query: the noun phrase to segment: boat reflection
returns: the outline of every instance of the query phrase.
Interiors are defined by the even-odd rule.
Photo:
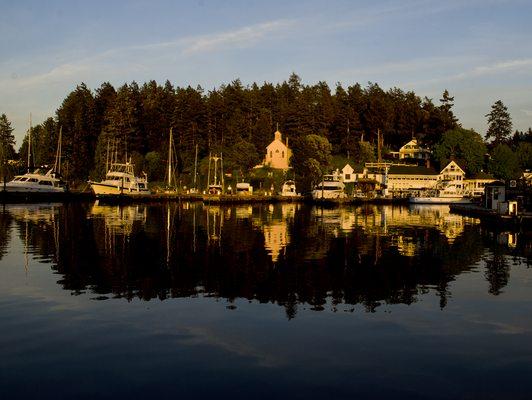
[[[284,307],[289,318],[294,318],[300,305],[308,305],[315,310],[343,308],[351,312],[358,303],[367,311],[375,311],[382,304],[395,303],[412,304],[422,294],[432,292],[439,297],[441,308],[445,307],[451,295],[451,284],[459,275],[477,268],[484,268],[489,292],[496,295],[503,291],[508,281],[512,259],[527,263],[531,253],[529,235],[525,232],[494,232],[483,226],[477,220],[451,214],[446,206],[426,207],[405,207],[375,206],[322,209],[294,203],[229,207],[204,206],[200,203],[176,203],[120,206],[95,203],[55,205],[4,207],[0,217],[0,258],[12,239],[13,227],[30,253],[37,254],[62,276],[57,283],[74,294],[90,292],[99,299],[108,298],[144,299],[199,296],[223,298],[230,302],[238,298],[278,304]]]

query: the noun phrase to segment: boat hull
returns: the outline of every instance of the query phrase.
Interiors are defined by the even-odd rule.
[[[313,199],[317,200],[320,199],[342,199],[347,197],[347,196],[344,191],[339,189],[337,190],[323,190],[317,189],[312,191],[312,195]]]
[[[409,203],[414,204],[470,204],[472,199],[460,196],[456,197],[413,197],[409,198]]]
[[[41,193],[46,194],[61,193],[65,193],[66,189],[63,187],[58,187],[39,185],[28,185],[26,182],[26,185],[19,185],[15,183],[11,182],[5,185],[5,192],[10,193]],[[2,183],[0,183],[0,190],[4,191],[4,187]]]
[[[131,196],[146,195],[151,193],[148,189],[135,190],[113,185],[104,184],[96,182],[89,182],[90,185],[96,196],[118,196],[122,195]]]

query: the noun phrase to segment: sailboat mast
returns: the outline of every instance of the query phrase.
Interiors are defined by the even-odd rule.
[[[218,157],[215,156],[214,159],[214,185],[217,185],[217,167]]]
[[[53,171],[60,174],[61,166],[61,154],[62,148],[61,150],[62,136],[62,127],[61,125],[58,138],[58,142],[56,152],[55,161]]]
[[[60,174],[61,174],[62,160],[62,126],[60,126],[59,138],[59,142],[58,161],[58,168],[57,173]]]
[[[170,129],[169,147],[168,158],[168,179],[167,183],[168,187],[170,187],[172,182],[172,157],[173,137],[173,132],[171,127]]]
[[[223,164],[223,155],[224,154],[220,153],[220,173],[221,175],[220,182],[222,186],[222,193],[224,190],[224,181]]]
[[[211,184],[210,180],[211,166],[211,162],[212,156],[211,158],[211,153],[209,153],[209,157],[208,170],[207,189],[208,190],[210,184]]]
[[[105,171],[106,175],[109,170],[109,154],[110,140],[108,140],[107,147],[106,158]]]
[[[194,189],[196,189],[197,177],[197,166],[198,148],[198,144],[196,144],[195,153],[195,157],[194,174]]]
[[[28,146],[27,163],[27,167],[28,173],[30,172],[30,168],[31,152],[31,144],[32,124],[32,117],[30,112],[29,121],[29,125],[28,142]]]

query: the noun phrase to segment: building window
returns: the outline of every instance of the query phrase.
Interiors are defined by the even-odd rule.
[[[350,180],[351,177],[350,174],[345,174],[345,180]]]
[[[271,150],[270,152],[270,158],[274,157],[273,156],[273,152]]]
[[[284,158],[284,151],[282,151],[282,158]]]

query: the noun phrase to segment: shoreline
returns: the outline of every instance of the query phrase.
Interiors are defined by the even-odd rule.
[[[106,203],[121,204],[143,203],[154,202],[180,202],[184,201],[195,202],[202,202],[205,204],[247,204],[270,203],[301,203],[325,206],[358,205],[356,204],[408,204],[408,199],[404,198],[355,198],[333,199],[315,199],[303,196],[285,197],[277,195],[230,195],[226,194],[220,195],[186,194],[164,193],[128,196],[130,195],[97,196],[91,192],[82,192],[73,191],[62,193],[16,193],[0,192],[0,203],[22,203],[91,201],[98,200]]]

